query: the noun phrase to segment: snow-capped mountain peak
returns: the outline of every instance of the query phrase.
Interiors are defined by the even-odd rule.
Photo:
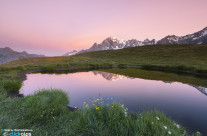
[[[159,41],[158,42],[157,44],[207,44],[207,27],[205,28],[200,31],[193,33],[194,34],[189,34],[184,36],[180,36],[170,35],[163,38]]]
[[[127,40],[127,41],[114,36],[115,37],[109,37],[102,41],[102,43],[96,44],[98,43],[94,43],[92,47],[88,49],[79,51],[79,52],[76,51],[71,53],[65,54],[66,55],[73,55],[78,53],[94,51],[107,50],[114,50],[126,48],[131,47],[141,46],[148,45],[167,44],[196,44],[194,45],[201,44],[207,44],[207,27],[206,27],[200,31],[194,33],[183,36],[169,35],[157,41],[158,40],[152,39],[153,40],[145,39],[144,41],[140,41],[135,39]]]
[[[92,47],[87,50],[83,51],[86,52],[91,51],[106,50],[114,50],[121,49],[129,47],[132,47],[146,45],[150,45],[155,44],[155,39],[151,40],[147,39],[143,41],[139,41],[135,39],[132,39],[127,41],[123,39],[121,39],[117,37],[109,37],[104,40],[103,41],[103,42],[99,44],[95,43],[94,44]]]

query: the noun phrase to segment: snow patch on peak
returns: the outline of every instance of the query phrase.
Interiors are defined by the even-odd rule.
[[[119,38],[115,36],[114,36],[112,37],[111,38],[111,39],[116,40],[120,39]]]
[[[71,51],[67,53],[66,53],[62,56],[69,56],[77,54],[79,52],[76,50],[72,50],[74,51]]]
[[[202,35],[203,36],[207,35],[207,29],[205,30],[204,31]]]
[[[207,92],[207,88],[206,87],[204,91],[205,91],[206,94]]]
[[[177,42],[179,37],[173,35],[166,38],[170,41],[173,41]]]
[[[123,48],[119,48],[117,45],[114,49],[113,47],[114,50],[121,49]]]
[[[109,38],[114,42],[116,42],[122,44],[126,44],[126,41],[123,39],[121,39],[115,36]]]

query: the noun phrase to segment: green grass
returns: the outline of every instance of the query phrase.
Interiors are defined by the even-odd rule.
[[[21,81],[11,80],[3,80],[2,86],[3,86],[6,91],[13,93],[17,93],[21,87],[22,85]]]
[[[22,71],[18,70],[0,70],[0,77],[4,79],[17,80],[19,80],[20,76],[20,74],[18,74]]]
[[[65,57],[50,57],[34,58],[17,60],[12,62],[7,63],[2,65],[1,69],[31,69],[39,68],[44,70],[48,70],[60,68],[82,67],[86,67],[117,66],[142,66],[146,68],[160,68],[168,70],[188,70],[196,72],[200,72],[207,73],[207,45],[158,45],[154,46],[147,46],[127,48],[119,50],[114,50],[100,51],[84,53],[78,54],[73,56]]]
[[[24,113],[22,113],[22,118],[26,120],[30,120],[32,124],[33,123],[37,123],[41,125],[45,124],[48,121],[54,119],[55,116],[60,116],[66,112],[67,110],[66,104],[67,105],[69,101],[67,95],[61,91],[61,92],[58,90],[51,90],[47,91],[43,90],[44,91],[40,91],[40,92],[33,96],[27,96],[24,98],[23,99],[21,103]]]
[[[0,66],[0,128],[26,128],[34,130],[33,134],[36,135],[104,135],[140,135],[149,136],[153,135],[166,136],[169,130],[174,135],[187,135],[183,127],[178,128],[176,123],[158,111],[147,111],[143,113],[133,114],[125,114],[126,110],[121,104],[114,103],[113,105],[104,106],[97,103],[98,110],[93,107],[87,108],[73,112],[69,112],[66,107],[68,100],[67,96],[62,92],[57,90],[53,91],[51,90],[38,93],[33,96],[29,96],[19,99],[15,98],[11,99],[8,95],[8,90],[16,92],[21,85],[13,80],[20,80],[22,72],[26,70],[40,70],[44,71],[69,68],[98,68],[107,66],[110,67],[118,66],[122,67],[129,66],[142,66],[147,69],[163,69],[171,71],[178,70],[192,71],[194,72],[207,73],[207,45],[157,45],[155,46],[148,46],[128,48],[120,50],[112,50],[83,53],[68,57],[48,57],[24,59],[18,60],[1,65]],[[206,86],[206,79],[202,79],[185,75],[178,75],[171,73],[166,74],[166,73],[157,71],[147,72],[147,70],[125,70],[127,69],[115,70],[103,70],[109,72],[147,79],[170,81],[178,81],[197,85]],[[163,128],[167,125],[167,129]],[[8,84],[5,88],[5,83]],[[12,81],[7,82],[8,79]]]
[[[0,76],[8,79],[15,79],[15,80],[20,78],[23,71],[30,70],[48,71],[61,70],[72,68],[91,68],[114,67],[140,66],[145,69],[151,69],[171,71],[186,71],[195,72],[203,74],[207,74],[207,45],[157,45],[155,46],[146,46],[127,48],[119,50],[111,50],[101,51],[82,53],[72,56],[66,57],[65,56],[59,57],[46,57],[23,59],[14,61],[4,64],[0,64]]]
[[[98,100],[94,107],[89,107],[84,105],[85,108],[72,112],[68,111],[66,106],[68,103],[68,99],[66,94],[61,91],[55,90],[45,90],[34,95],[18,99],[11,99],[3,95],[0,96],[1,99],[0,104],[0,128],[7,128],[14,129],[16,128],[33,129],[32,135],[49,135],[69,135],[73,136],[80,135],[117,135],[121,136],[132,135],[142,135],[149,136],[153,135],[158,136],[166,136],[169,132],[173,133],[170,135],[187,135],[185,129],[172,120],[168,118],[163,114],[157,111],[148,111],[141,113],[133,114],[129,114],[127,110],[123,105],[116,103],[109,105],[102,105]],[[167,129],[164,129],[166,125]],[[2,93],[4,93],[1,88]]]

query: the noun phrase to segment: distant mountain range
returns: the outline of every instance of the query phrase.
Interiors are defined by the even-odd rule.
[[[95,51],[106,50],[114,50],[126,48],[131,47],[148,45],[167,44],[196,44],[194,45],[201,44],[207,44],[207,27],[199,31],[185,36],[181,36],[169,35],[165,37],[160,40],[156,41],[155,39],[150,40],[148,39],[143,40],[145,41],[141,41],[134,39],[133,39],[126,41],[122,39],[120,39],[116,37],[112,37],[106,38],[103,42],[98,44],[96,43],[93,44],[91,48],[85,50],[77,51],[75,50],[71,52],[64,54],[64,56],[69,56],[74,55],[78,53]]]
[[[171,35],[165,37],[157,42],[157,44],[207,44],[207,27],[202,30],[197,32],[195,32],[195,33],[184,36],[180,36],[179,38],[179,36]]]
[[[67,53],[66,53],[62,56],[69,56],[77,54],[79,52],[76,50],[72,50],[74,51],[71,51]]]
[[[17,52],[8,47],[4,47],[6,48],[0,48],[0,64],[15,60],[20,59],[27,58],[40,57],[44,57],[44,55],[29,54],[26,52],[25,51],[21,52]]]

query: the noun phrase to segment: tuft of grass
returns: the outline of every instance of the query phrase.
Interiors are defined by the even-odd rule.
[[[114,103],[109,105],[96,104],[92,107],[90,107],[86,104],[84,109],[76,111],[76,112],[57,118],[56,122],[61,122],[67,126],[62,128],[61,131],[57,129],[55,132],[60,132],[57,134],[66,135],[109,135],[107,134],[120,136],[133,135],[156,136],[177,135],[181,135],[186,136],[188,135],[185,129],[172,120],[168,118],[163,114],[158,111],[147,111],[142,113],[138,113],[134,114],[128,113],[127,109],[122,104]]]
[[[11,80],[4,80],[3,82],[3,86],[5,90],[9,92],[16,93],[18,92],[22,85],[21,81]]]
[[[67,96],[63,91],[59,90],[42,90],[33,96],[27,96],[21,100],[21,105],[24,111],[22,114],[22,117],[26,120],[30,120],[32,124],[33,123],[38,123],[42,124],[54,119],[54,117],[59,116],[60,116],[66,112],[67,111],[67,107],[66,106],[69,102],[69,100]]]
[[[34,129],[41,129],[41,126],[46,124],[50,122],[56,118],[66,114],[68,110],[67,109],[67,105],[69,101],[67,94],[60,90],[44,90],[32,96],[27,96],[22,98],[16,99],[12,99],[6,95],[5,91],[1,91],[4,88],[0,87],[1,95],[0,96],[0,119],[1,125],[0,123],[0,128],[8,128],[12,129],[19,128],[26,128],[30,129],[34,127]],[[37,130],[39,134],[39,132],[46,131],[44,130]],[[47,131],[50,130],[49,127]]]

